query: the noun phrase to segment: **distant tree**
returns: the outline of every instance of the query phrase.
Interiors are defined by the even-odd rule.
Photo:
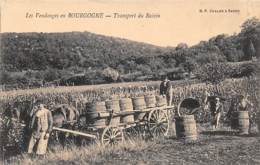
[[[153,74],[152,73],[151,69],[149,65],[144,65],[146,64],[142,65],[137,65],[137,69],[136,67],[137,71],[140,71],[145,75]]]
[[[121,74],[125,74],[125,66],[121,64],[119,64],[116,68],[119,72]]]
[[[166,66],[168,68],[175,68],[176,66],[176,60],[173,58],[167,58],[169,59],[165,60]]]
[[[180,45],[179,43],[175,49],[178,50],[183,49],[187,49],[188,47],[189,46],[185,43],[180,43]]]
[[[137,64],[136,64],[134,60],[129,60],[125,62],[125,71],[128,72],[132,72],[136,71]]]
[[[58,74],[57,70],[52,68],[48,68],[47,71],[46,69],[43,76],[45,81],[49,82],[50,81],[57,80],[58,78]]]
[[[176,61],[176,67],[181,66],[179,65],[183,64],[184,61],[185,63],[185,57],[187,53],[187,50],[183,49],[179,49],[181,50],[177,50],[174,55],[174,57]]]
[[[190,73],[194,71],[196,69],[197,65],[196,61],[194,60],[196,59],[191,58],[187,58],[183,65],[184,69]]]
[[[195,58],[196,62],[200,65],[203,65],[209,63],[220,62],[224,62],[226,61],[225,56],[223,56],[217,53],[218,52],[213,52],[201,53],[199,52],[197,56]]]
[[[252,30],[258,27],[260,23],[259,19],[255,17],[253,17],[251,18],[246,20],[241,26],[242,29],[241,32],[247,32]]]
[[[239,50],[235,48],[228,48],[230,49],[226,49],[224,53],[228,62],[237,62],[241,61],[244,55],[243,51],[241,50]]]
[[[251,60],[253,56],[254,58],[256,54],[256,51],[253,44],[251,40],[250,39],[247,50],[249,60],[250,58]]]
[[[252,55],[252,54],[258,57],[260,56],[260,21],[258,18],[254,17],[253,18],[246,20],[241,26],[242,29],[240,34],[239,35],[242,45],[243,43],[245,55],[245,59],[251,59]],[[253,50],[254,49],[256,50]]]
[[[229,70],[227,64],[223,63],[215,62],[211,62],[213,63],[208,63],[202,66],[197,70],[196,75],[202,82],[205,82],[211,84],[216,85],[223,81],[224,79],[228,77],[229,73]]]
[[[256,75],[257,71],[259,68],[259,66],[255,64],[245,64],[241,66],[240,67],[240,76],[243,77],[247,77],[249,78]]]
[[[143,65],[149,63],[150,58],[149,60],[149,58],[151,57],[140,56],[142,57],[137,57],[135,61],[136,61],[137,64],[139,64]]]
[[[104,76],[105,80],[109,81],[110,82],[114,82],[118,80],[119,76],[119,72],[116,70],[112,68],[109,67],[107,68],[102,71],[102,75]]]

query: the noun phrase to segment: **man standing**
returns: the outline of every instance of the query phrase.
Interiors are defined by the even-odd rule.
[[[210,109],[212,118],[212,124],[214,129],[218,128],[219,124],[220,116],[221,118],[221,113],[223,109],[222,105],[220,101],[220,98],[219,97],[215,97],[213,100],[209,100],[210,105]]]
[[[168,80],[167,75],[164,80],[161,82],[160,87],[160,95],[166,96],[167,101],[167,105],[170,106],[172,105],[172,97],[173,93],[172,86],[170,80]]]
[[[48,109],[44,108],[44,105],[40,103],[36,111],[32,117],[32,118],[30,126],[32,132],[28,147],[28,153],[32,153],[35,148],[35,150],[37,155],[43,155],[46,153],[49,136],[50,133],[52,129],[53,124],[53,120],[51,112]]]

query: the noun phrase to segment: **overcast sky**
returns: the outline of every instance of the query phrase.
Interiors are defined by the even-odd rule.
[[[211,37],[223,33],[231,35],[240,31],[240,25],[248,18],[255,16],[260,18],[260,0],[197,0],[195,3],[195,0],[109,0],[109,2],[104,0],[52,0],[34,0],[1,0],[1,32],[58,32],[81,31],[87,31],[95,33],[124,38],[153,44],[163,46],[176,46],[179,42],[184,42],[190,45],[195,44],[202,40],[207,40]],[[106,17],[102,19],[98,18],[86,18],[82,19],[68,18],[35,18],[36,13],[58,15],[64,14],[66,15],[71,12],[76,13],[83,13],[92,12],[103,13],[112,17]],[[149,19],[147,18],[143,19],[137,18],[132,19],[114,18],[112,13],[133,14],[140,14],[152,13],[160,16],[160,18]],[[229,10],[239,10],[239,12],[215,13],[210,13],[210,10]],[[33,18],[26,18],[26,13],[33,14]],[[200,9],[202,10],[206,9],[207,12],[200,13]]]

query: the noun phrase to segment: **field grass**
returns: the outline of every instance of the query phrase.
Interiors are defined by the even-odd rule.
[[[50,87],[40,88],[21,90],[4,91],[0,92],[0,98],[3,97],[13,97],[21,95],[44,94],[46,94],[53,93],[58,94],[63,93],[61,94],[68,93],[74,93],[88,91],[93,91],[104,90],[119,87],[123,88],[130,87],[130,88],[144,86],[152,86],[156,84],[159,84],[159,81],[150,81],[146,82],[136,82],[118,83],[108,84],[92,85],[72,86],[66,86]]]
[[[110,90],[115,88],[119,88],[123,89],[126,88],[130,88],[153,87],[158,89],[160,82],[161,81],[141,81],[139,82],[134,82],[116,83],[110,84],[92,85],[72,86],[68,86],[50,87],[40,88],[21,90],[4,91],[0,91],[0,99],[9,98],[15,97],[23,95],[25,96],[37,94],[40,95],[54,94],[79,93],[95,91],[101,91]],[[173,83],[172,83],[175,87],[179,87],[188,86],[192,88],[193,87],[199,86],[203,86],[207,85],[204,83],[198,83],[197,81],[191,80],[192,81],[186,80],[182,80],[178,81],[173,81]],[[228,79],[223,82],[224,85],[226,83],[239,82],[243,81],[243,79]]]
[[[260,164],[260,140],[255,131],[252,135],[244,136],[238,136],[228,128],[224,127],[215,131],[209,130],[209,128],[199,127],[199,140],[195,142],[189,143],[173,138],[164,138],[145,141],[141,139],[133,141],[127,141],[118,145],[118,146],[104,148],[103,146],[97,144],[83,147],[78,147],[72,146],[68,148],[55,147],[50,149],[45,158],[32,158],[25,154],[14,158],[4,164],[35,164],[39,165],[44,164],[54,164],[67,165],[71,164],[75,165],[82,164],[119,164],[117,165],[126,164],[202,164],[249,164]]]
[[[99,164],[175,164],[255,164],[259,159],[257,154],[259,150],[259,138],[255,137],[238,137],[221,130],[215,135],[208,133],[201,134],[198,142],[191,144],[184,144],[183,142],[172,139],[164,139],[148,141],[141,140],[128,142],[112,148],[105,148],[99,145],[95,145],[86,147],[79,147],[73,146],[64,149],[60,147],[51,147],[46,157],[42,159],[38,158],[30,158],[26,153],[13,158],[8,164]],[[53,101],[55,104],[64,103],[70,103],[70,98],[77,99],[83,106],[85,101],[108,99],[113,95],[120,97],[129,97],[153,93],[158,94],[159,81],[143,82],[111,84],[90,86],[76,86],[68,87],[46,88],[0,92],[0,113],[10,110],[16,106],[20,107],[26,110],[28,107],[27,100],[31,101],[33,97],[41,100],[48,104]],[[186,97],[197,97],[201,98],[206,90],[215,94],[220,94],[228,98],[235,94],[244,94],[248,92],[255,106],[253,112],[258,111],[259,96],[256,89],[257,85],[255,81],[240,79],[235,79],[231,80],[226,80],[216,88],[211,85],[207,85],[203,83],[197,84],[178,82],[174,83],[173,97],[174,105],[182,99]],[[242,157],[237,162],[237,159],[242,153]],[[0,120],[5,116],[1,115]]]

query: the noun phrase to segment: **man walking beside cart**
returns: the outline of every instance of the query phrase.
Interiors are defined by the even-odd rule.
[[[35,112],[32,116],[31,122],[29,128],[30,126],[31,131],[31,135],[28,147],[28,152],[29,154],[33,153],[34,150],[37,155],[43,155],[46,153],[48,142],[49,136],[51,132],[53,124],[53,120],[52,116],[51,111],[45,108],[43,104],[39,104],[36,108]]]

